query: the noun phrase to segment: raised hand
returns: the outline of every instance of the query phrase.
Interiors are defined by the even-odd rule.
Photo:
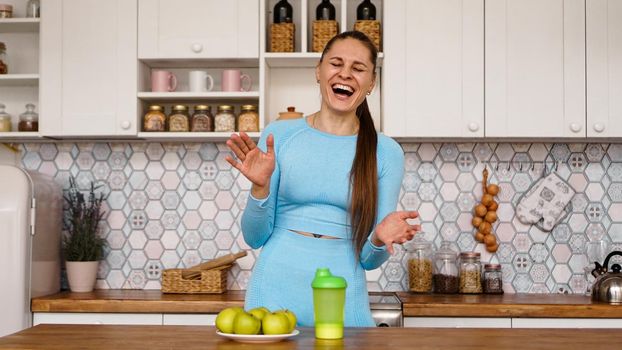
[[[376,227],[374,232],[375,236],[375,240],[382,242],[387,247],[387,251],[391,254],[394,254],[393,243],[402,244],[412,239],[416,233],[421,231],[421,225],[412,225],[407,222],[408,219],[414,219],[420,217],[417,211],[396,211],[387,215]]]
[[[230,156],[224,157],[231,165],[237,169],[250,181],[255,185],[263,188],[269,185],[271,176],[275,168],[274,136],[271,134],[266,138],[267,152],[261,151],[250,137],[245,132],[240,132],[240,135],[234,134],[226,141],[226,145],[231,149],[238,159],[238,162]]]

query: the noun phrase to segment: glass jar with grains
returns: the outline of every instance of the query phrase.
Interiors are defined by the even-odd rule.
[[[230,105],[219,105],[217,109],[217,113],[215,116],[215,132],[235,132],[235,123],[236,119],[233,111],[233,107]]]
[[[238,118],[238,131],[251,132],[259,132],[259,116],[257,112],[257,109],[255,105],[241,105],[241,112]]]
[[[483,292],[487,294],[503,294],[502,277],[502,272],[500,264],[484,264],[483,285]]]
[[[450,242],[444,241],[441,245],[440,249],[436,252],[434,258],[433,281],[434,293],[451,294],[458,293],[459,289],[459,273],[457,260],[458,256],[457,251],[453,250]]]
[[[6,46],[4,42],[0,42],[0,74],[8,74],[8,65],[6,59]]]
[[[11,115],[5,112],[5,105],[1,103],[0,104],[0,132],[10,132],[12,129],[12,124]]]
[[[35,111],[34,113],[35,105],[30,103],[26,105],[26,110],[24,113],[20,114],[18,126],[18,131],[34,132],[38,131],[38,115]]]
[[[432,291],[432,278],[433,274],[432,267],[432,258],[433,252],[431,243],[422,239],[416,239],[405,245],[407,252],[408,269],[409,279],[409,289],[411,292],[422,293],[428,293]]]
[[[150,132],[162,132],[166,131],[166,116],[164,112],[164,107],[157,105],[151,105],[148,110],[143,119],[143,131]]]
[[[207,132],[214,131],[214,119],[211,113],[211,107],[208,105],[198,105],[194,107],[194,112],[191,118],[190,126],[191,132]]]
[[[12,18],[13,16],[13,6],[9,4],[0,4],[0,18]]]
[[[184,105],[175,105],[172,110],[172,112],[169,116],[168,121],[168,131],[173,132],[189,132],[189,124],[188,107]]]
[[[462,252],[460,255],[460,293],[469,294],[477,294],[482,292],[481,275],[481,270],[480,253],[476,252]]]

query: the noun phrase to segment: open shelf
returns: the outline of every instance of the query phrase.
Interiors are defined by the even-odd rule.
[[[145,139],[157,141],[158,140],[165,140],[198,141],[202,142],[209,141],[223,141],[229,139],[229,138],[233,132],[139,132],[137,137]],[[253,139],[259,138],[260,132],[249,132],[248,135]]]
[[[41,139],[44,137],[38,132],[26,132],[13,131],[9,132],[0,132],[0,142],[15,140],[21,141],[28,140],[34,140]]]
[[[40,24],[40,18],[6,18],[4,19],[0,19],[0,33],[22,33],[27,32],[38,33]]]
[[[310,52],[276,53],[269,52],[262,54],[265,60],[267,65],[273,68],[304,67],[315,67],[319,61],[322,53]],[[378,59],[377,66],[381,68],[384,55],[381,51],[378,55]]]
[[[7,74],[5,75],[0,75],[0,86],[37,86],[39,82],[39,74]]]
[[[183,100],[185,101],[190,100],[207,99],[245,100],[255,98],[259,98],[259,91],[250,91],[248,92],[138,92],[137,97],[142,100],[149,101],[157,100],[162,101]]]

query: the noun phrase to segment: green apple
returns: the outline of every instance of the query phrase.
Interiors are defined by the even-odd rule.
[[[288,317],[283,313],[270,313],[265,315],[262,321],[262,325],[263,333],[267,335],[284,334],[290,333],[290,322]]]
[[[257,318],[251,314],[247,312],[239,312],[236,316],[233,322],[233,333],[238,334],[242,334],[253,335],[258,334],[261,328],[262,322]]]
[[[240,313],[245,311],[240,307],[229,307],[231,308],[226,308],[219,312],[215,320],[215,324],[219,331],[226,333],[233,333],[233,325],[235,317]]]
[[[294,312],[290,310],[286,309],[283,309],[275,311],[275,313],[282,313],[286,315],[287,316],[290,323],[290,328],[288,333],[291,333],[295,329],[297,321],[297,318]]]
[[[259,307],[249,310],[248,312],[257,318],[261,320],[262,320],[265,315],[271,312],[270,311],[270,310],[264,307]]]

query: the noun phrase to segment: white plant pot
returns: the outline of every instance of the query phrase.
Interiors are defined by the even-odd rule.
[[[67,261],[65,263],[69,287],[72,292],[91,292],[94,288],[96,280],[99,262],[100,261]]]

